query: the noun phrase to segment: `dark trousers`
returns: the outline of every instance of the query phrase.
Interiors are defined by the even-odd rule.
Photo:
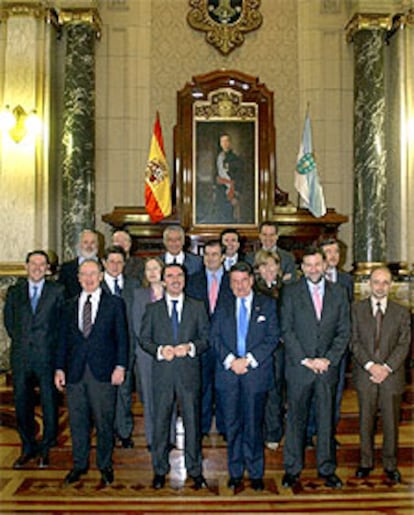
[[[214,349],[210,348],[201,355],[202,388],[201,415],[201,431],[203,435],[209,433],[211,428],[213,415],[215,412],[217,431],[222,434],[225,434],[224,423],[224,417],[222,408],[221,408],[219,399],[215,395],[215,374],[216,358]]]
[[[317,440],[316,459],[318,472],[323,475],[328,475],[334,473],[336,466],[336,453],[333,438],[334,416],[335,386],[323,380],[316,375],[312,381],[304,384],[299,382],[296,374],[309,372],[305,370],[298,369],[296,373],[287,374],[287,398],[288,402],[287,413],[287,421],[284,450],[284,466],[287,473],[294,474],[300,474],[304,466],[304,457],[306,433],[309,413],[310,404],[313,396],[315,402],[316,428],[318,436]]]
[[[284,376],[285,362],[285,351],[283,342],[279,342],[278,346],[273,357],[275,385],[268,393],[265,408],[265,426],[264,439],[268,442],[280,442],[284,433],[285,396],[285,380]]]
[[[242,477],[245,469],[247,469],[250,479],[262,478],[264,473],[264,450],[263,427],[266,392],[252,392],[241,376],[236,384],[227,389],[219,389],[218,394],[225,416],[225,431],[227,439],[228,467],[230,477],[238,478]]]
[[[30,367],[29,368],[16,371],[12,371],[14,394],[14,400],[16,412],[17,427],[22,443],[22,451],[26,454],[31,454],[38,453],[42,455],[47,454],[49,448],[56,444],[57,432],[57,393],[54,384],[54,370],[41,369]],[[35,392],[35,386],[39,386],[43,420],[43,432],[41,444],[37,444],[36,439],[35,408],[36,397]]]
[[[365,386],[363,390],[358,390],[358,398],[360,410],[360,431],[361,453],[360,462],[361,466],[369,468],[374,467],[374,446],[375,426],[378,407],[381,411],[383,426],[383,436],[382,459],[384,469],[393,470],[397,469],[398,436],[398,432],[400,413],[401,395],[387,391],[385,385],[378,385],[373,383]]]
[[[67,385],[67,398],[70,427],[72,439],[72,454],[74,467],[80,469],[88,469],[91,442],[92,419],[94,420],[97,434],[97,445],[96,464],[100,471],[112,467],[112,455],[114,443],[114,434],[113,430],[115,413],[116,391],[117,387],[108,382],[100,382],[95,379],[88,366],[80,382]]]
[[[134,389],[134,359],[128,364],[128,369],[125,374],[125,380],[121,385],[117,387],[117,393],[115,417],[115,433],[119,438],[126,439],[132,436],[134,425],[134,421],[132,411],[132,393]]]
[[[201,395],[200,388],[195,385],[192,389],[186,389],[172,382],[156,381],[156,371],[153,367],[154,423],[151,448],[154,473],[160,475],[166,475],[169,471],[169,453],[171,418],[177,404],[183,419],[185,434],[185,449],[184,453],[187,472],[190,477],[198,477],[202,472],[201,440],[200,423],[200,399]]]

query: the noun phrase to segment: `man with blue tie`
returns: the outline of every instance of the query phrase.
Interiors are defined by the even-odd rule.
[[[312,396],[315,401],[317,436],[316,460],[319,476],[323,479],[325,486],[332,488],[341,488],[342,482],[336,474],[336,451],[333,437],[334,425],[335,394],[338,381],[340,362],[350,339],[350,327],[349,304],[344,288],[335,283],[324,280],[325,264],[323,251],[319,248],[309,246],[304,253],[302,263],[303,276],[300,281],[284,288],[281,311],[282,335],[285,344],[286,364],[287,399],[288,403],[286,434],[284,448],[284,461],[285,473],[281,485],[287,488],[292,487],[297,483],[304,465],[304,450],[306,430]]]
[[[19,469],[35,457],[39,456],[38,466],[42,468],[49,465],[49,448],[56,444],[57,432],[57,412],[56,391],[53,384],[55,354],[58,338],[58,326],[61,308],[64,300],[64,287],[52,281],[47,281],[45,277],[49,269],[49,257],[43,250],[36,250],[28,253],[26,261],[27,278],[10,287],[7,293],[4,311],[4,320],[6,329],[11,339],[11,363],[17,426],[22,443],[22,453],[14,463],[12,468]],[[36,443],[35,424],[35,395],[34,388],[37,383],[40,388],[40,398],[43,416],[43,435],[41,443]]]
[[[274,384],[273,365],[273,353],[279,340],[279,328],[275,300],[271,298],[255,294],[252,289],[254,282],[252,266],[244,262],[238,262],[230,269],[230,285],[233,295],[229,302],[223,303],[218,307],[212,323],[211,336],[211,344],[216,352],[216,389],[225,417],[225,427],[228,449],[229,488],[238,489],[242,486],[244,470],[248,472],[252,489],[259,491],[264,489],[264,437],[263,433],[264,409],[267,393]]]
[[[188,476],[192,478],[196,490],[208,486],[202,474],[201,437],[200,426],[200,407],[201,389],[200,356],[208,347],[208,334],[209,326],[207,314],[202,302],[184,295],[185,279],[185,271],[182,265],[171,264],[164,267],[162,279],[165,285],[165,298],[147,305],[142,324],[140,336],[140,343],[143,349],[153,356],[152,369],[154,409],[154,426],[151,449],[154,474],[152,485],[154,489],[162,489],[165,484],[165,477],[170,468],[169,463],[170,424],[174,406],[178,403],[182,415],[185,431],[185,464]]]

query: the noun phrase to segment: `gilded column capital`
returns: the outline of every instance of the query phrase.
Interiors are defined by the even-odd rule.
[[[56,12],[54,8],[50,8],[45,2],[6,2],[8,1],[0,3],[0,22],[4,22],[11,17],[32,17],[37,19],[41,19],[57,28],[58,26],[58,20]]]
[[[388,32],[393,26],[393,14],[377,13],[355,13],[345,27],[347,43],[352,43],[356,33],[362,30],[376,30],[381,29]]]
[[[59,10],[58,15],[59,25],[74,24],[90,24],[93,28],[95,32],[97,39],[100,39],[102,32],[102,22],[101,18],[97,9],[93,8],[78,8],[66,9],[67,8]]]

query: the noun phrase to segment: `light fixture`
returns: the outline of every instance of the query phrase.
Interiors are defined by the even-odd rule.
[[[41,126],[41,121],[35,110],[31,110],[28,114],[21,105],[18,105],[12,109],[7,104],[5,108],[0,114],[0,130],[8,133],[12,140],[16,143],[20,143],[26,136],[30,135],[34,137],[40,132]]]

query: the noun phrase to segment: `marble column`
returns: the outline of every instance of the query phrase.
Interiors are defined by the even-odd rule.
[[[95,42],[97,34],[96,13],[88,11],[79,17],[79,9],[72,13],[68,11],[59,13],[66,31],[67,46],[65,62],[64,105],[62,144],[62,260],[71,259],[75,254],[79,235],[84,228],[95,228]]]
[[[358,263],[383,262],[386,258],[386,221],[387,217],[386,204],[386,173],[385,126],[384,44],[385,31],[391,24],[390,17],[382,15],[355,15],[348,28],[348,37],[354,46],[354,227],[354,261]]]

